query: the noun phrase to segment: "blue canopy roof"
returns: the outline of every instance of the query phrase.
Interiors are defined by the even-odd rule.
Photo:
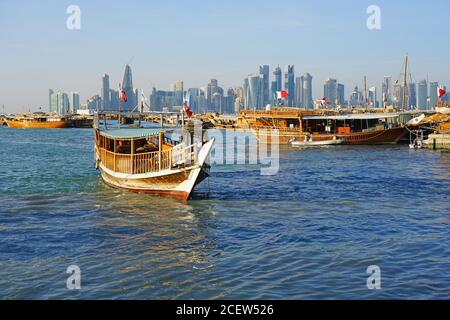
[[[122,129],[101,130],[102,135],[112,139],[122,139],[143,138],[149,136],[153,136],[158,135],[162,130],[159,128],[120,128]]]

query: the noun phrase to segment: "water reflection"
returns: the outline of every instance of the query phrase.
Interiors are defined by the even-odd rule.
[[[148,284],[139,289],[151,296],[167,287],[172,287],[177,294],[195,284],[192,278],[192,273],[207,272],[215,267],[212,258],[218,247],[218,240],[210,233],[215,227],[212,217],[214,211],[203,205],[201,210],[196,210],[188,203],[168,198],[123,192],[106,188],[95,196],[95,206],[100,213],[96,218],[96,228],[103,231],[108,230],[109,238],[106,248],[117,243],[113,255],[105,259],[113,265],[119,266],[116,271],[121,281],[134,283],[139,279]]]

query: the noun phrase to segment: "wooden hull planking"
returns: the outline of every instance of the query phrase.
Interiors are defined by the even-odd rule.
[[[343,145],[365,145],[388,144],[397,144],[401,138],[403,138],[407,132],[407,129],[403,127],[399,127],[395,128],[375,131],[344,134],[313,134],[313,141],[322,141],[331,140],[335,137],[340,140],[343,140]],[[280,144],[288,144],[294,138],[301,140],[305,138],[306,134],[298,131],[271,131],[254,129],[258,140],[263,143],[268,143],[277,142]]]
[[[43,122],[35,121],[23,121],[11,120],[7,120],[6,122],[8,127],[10,128],[31,129],[48,129],[65,128],[69,126],[69,124],[65,121],[47,121]]]

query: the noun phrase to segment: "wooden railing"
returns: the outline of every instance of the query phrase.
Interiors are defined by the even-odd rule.
[[[155,152],[132,154],[122,154],[109,151],[102,148],[98,148],[98,154],[103,165],[108,169],[118,173],[135,174],[143,174],[151,172],[156,172],[161,170],[170,169],[172,166],[172,150],[163,151],[162,153]]]

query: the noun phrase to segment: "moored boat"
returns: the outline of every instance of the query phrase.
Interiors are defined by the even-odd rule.
[[[334,138],[330,140],[314,141],[311,136],[307,136],[304,141],[294,139],[289,143],[293,146],[312,147],[328,146],[335,145],[339,145],[345,142],[341,139],[337,139],[337,137],[332,137]]]
[[[38,112],[40,113],[28,114],[23,114],[5,118],[8,127],[13,128],[36,129],[44,129],[65,128],[70,126],[70,122],[65,117],[54,115],[49,115]]]
[[[246,110],[240,113],[239,121],[246,124],[248,128],[254,131],[259,141],[269,143],[289,144],[292,140],[302,141],[310,134],[313,141],[329,141],[334,139],[343,140],[342,144],[396,144],[408,131],[399,121],[400,114],[396,113],[350,113],[344,114],[329,112],[325,114],[319,114],[312,111],[290,110],[252,111]]]
[[[178,142],[171,140],[172,130],[160,128],[129,128],[109,129],[105,126],[101,129],[96,119],[94,123],[96,164],[105,183],[113,187],[135,192],[152,194],[164,196],[171,196],[185,200],[190,198],[193,190],[199,183],[209,176],[209,168],[208,159],[214,143],[214,138],[204,143],[202,139],[191,144],[188,139]]]

